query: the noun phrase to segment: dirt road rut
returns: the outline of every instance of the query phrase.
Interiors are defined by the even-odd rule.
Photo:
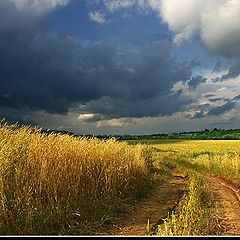
[[[107,235],[130,236],[143,236],[147,234],[147,226],[149,222],[150,235],[154,228],[154,227],[161,223],[164,218],[168,217],[168,213],[170,213],[175,207],[184,193],[186,189],[187,178],[182,174],[178,172],[174,172],[174,173],[170,180],[158,186],[144,199],[140,202],[130,211],[126,213],[121,214],[119,218],[114,222],[114,227],[110,229],[104,233],[99,233],[99,235]]]
[[[220,178],[208,175],[204,175],[204,177],[209,186],[211,192],[213,196],[214,203],[216,211],[216,219],[218,223],[215,228],[219,228],[219,235],[228,236],[240,236],[240,205],[239,198],[238,189],[231,184]]]
[[[179,172],[175,171],[173,175],[169,180],[162,184],[160,184],[153,189],[151,194],[137,204],[129,211],[121,214],[118,218],[113,220],[113,226],[110,227],[96,234],[98,235],[132,236],[154,235],[157,226],[162,224],[164,219],[174,210],[179,211],[179,202],[183,202],[185,196],[186,198],[186,190],[188,181],[187,177]],[[212,199],[215,207],[214,217],[213,232],[217,233],[213,235],[232,236],[240,236],[240,205],[239,196],[240,190],[223,179],[205,174],[201,174],[206,181],[206,183],[209,187],[209,191],[212,195]],[[146,229],[149,221],[149,231]]]

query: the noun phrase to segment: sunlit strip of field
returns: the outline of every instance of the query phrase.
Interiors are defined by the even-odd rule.
[[[165,140],[152,140],[128,141],[129,144],[132,145],[140,143],[149,145],[156,149],[159,153],[159,157],[163,159],[168,159],[169,161],[173,161],[187,165],[192,168],[194,168],[197,170],[203,170],[215,175],[223,177],[228,180],[240,186],[240,140],[185,140],[173,139],[169,140],[167,139]]]
[[[138,144],[138,143],[150,145],[161,150],[179,152],[177,153],[198,154],[205,152],[218,153],[228,153],[230,152],[235,153],[239,153],[240,155],[240,141],[238,140],[199,140],[177,139],[162,139],[160,140],[128,140],[127,142],[131,145]]]

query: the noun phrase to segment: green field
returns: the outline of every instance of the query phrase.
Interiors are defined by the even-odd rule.
[[[218,215],[215,213],[214,200],[210,197],[213,193],[208,191],[208,187],[202,175],[211,176],[215,179],[221,179],[227,182],[230,186],[234,186],[236,190],[235,193],[237,197],[234,204],[239,203],[240,198],[238,193],[240,188],[240,141],[236,140],[196,140],[174,139],[164,139],[160,140],[131,140],[127,141],[130,145],[141,144],[145,144],[152,147],[156,152],[155,160],[159,164],[171,165],[190,176],[188,199],[185,204],[180,215],[176,216],[173,214],[165,223],[165,229],[158,232],[158,235],[217,235],[222,233],[218,232],[216,225],[221,229],[223,227],[216,223],[220,220],[216,220]]]
[[[236,140],[199,140],[177,139],[164,139],[162,140],[128,140],[127,142],[131,145],[139,144],[144,144],[148,145],[152,147],[157,151],[160,158],[165,158],[174,159],[175,162],[179,164],[185,164],[185,165],[198,170],[203,170],[215,175],[221,176],[227,179],[232,182],[240,185],[240,141]]]

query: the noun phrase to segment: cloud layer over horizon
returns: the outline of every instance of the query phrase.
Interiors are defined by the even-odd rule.
[[[73,37],[70,33],[58,31],[48,28],[48,15],[55,11],[63,11],[66,6],[78,6],[75,0],[5,0],[0,2],[0,109],[2,113],[1,117],[7,117],[10,121],[20,120],[33,123],[38,123],[38,116],[69,116],[75,114],[76,121],[86,124],[96,123],[96,127],[120,127],[133,123],[136,119],[166,117],[176,114],[183,114],[186,119],[197,119],[221,115],[236,116],[236,110],[239,106],[238,89],[240,58],[240,28],[237,22],[237,16],[240,12],[240,3],[235,0],[214,0],[210,2],[197,0],[182,0],[182,4],[176,4],[176,0],[98,0],[90,1],[86,0],[86,4],[89,8],[89,22],[103,26],[112,24],[111,17],[118,11],[129,11],[131,15],[135,11],[139,14],[147,15],[151,11],[160,19],[167,23],[174,35],[155,32],[138,30],[124,30],[112,31],[104,37],[85,42]],[[177,56],[173,54],[176,48],[175,44],[179,45],[194,38],[197,33],[211,54],[234,59],[227,67],[218,58],[210,73],[198,72],[194,74],[195,67],[201,68],[201,58]],[[107,32],[107,28],[102,27],[103,31]]]
[[[171,56],[171,42],[165,36],[148,34],[141,42],[137,38],[129,40],[125,36],[115,40],[106,40],[83,47],[67,35],[48,32],[45,31],[41,19],[35,22],[34,28],[25,23],[31,15],[19,13],[17,9],[10,5],[0,4],[0,10],[1,14],[0,43],[1,54],[0,59],[0,82],[1,86],[0,103],[1,107],[23,108],[33,110],[44,110],[51,113],[67,113],[70,107],[77,107],[79,103],[84,112],[101,114],[103,118],[137,117],[165,115],[169,115],[181,109],[183,105],[191,100],[183,97],[180,92],[174,93],[171,90],[176,82],[187,82],[191,76],[191,66],[174,60]],[[12,13],[12,19],[16,23],[13,30],[5,24],[10,12]],[[178,104],[172,102],[177,100]]]

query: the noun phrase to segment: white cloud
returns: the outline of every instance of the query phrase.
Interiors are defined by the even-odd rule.
[[[152,9],[158,11],[164,22],[168,23],[170,30],[176,33],[175,39],[174,40],[177,45],[179,45],[185,40],[189,40],[195,32],[201,34],[203,26],[202,17],[207,15],[211,15],[213,10],[216,11],[227,3],[228,0],[210,0],[212,1],[204,0],[180,0],[182,1],[176,0],[150,0],[149,5]]]
[[[135,2],[135,0],[108,0],[106,2],[105,0],[105,5],[107,9],[111,12],[113,12],[120,9],[125,8],[127,8],[133,6]]]
[[[123,126],[123,122],[119,119],[112,119],[110,120],[105,120],[97,122],[97,128],[99,128],[105,126],[117,127],[121,127]]]
[[[84,121],[83,122],[94,117],[95,115],[96,114],[92,114],[88,113],[90,114],[81,114],[76,118],[80,121]]]
[[[156,12],[163,21],[168,24],[170,30],[175,33],[174,41],[176,45],[180,45],[185,41],[190,41],[194,34],[198,34],[207,48],[214,54],[220,55],[231,58],[240,56],[240,26],[239,22],[240,10],[240,0],[120,0],[95,0],[96,3],[101,3],[102,9],[106,15],[104,17],[98,14],[92,16],[95,16],[96,20],[100,17],[100,22],[102,23],[111,16],[107,15],[121,9],[127,9],[133,6],[137,10],[147,10],[145,11],[140,11],[145,14],[149,12],[149,9]]]
[[[199,34],[206,47],[213,53],[228,57],[235,57],[240,55],[240,26],[239,22],[240,10],[240,0],[180,0],[150,0],[149,5],[152,9],[159,12],[164,22],[165,22],[169,25],[169,29],[175,33],[174,41],[177,45],[181,45],[183,41],[190,40],[194,34]]]
[[[39,14],[43,14],[52,10],[57,6],[64,6],[68,4],[71,0],[6,0],[15,4],[16,8],[20,11],[34,11],[34,12]]]
[[[107,126],[114,127],[122,127],[128,124],[131,124],[135,121],[131,118],[120,118],[118,119],[102,120],[97,122],[97,128],[104,127],[109,127]]]
[[[200,21],[201,2],[203,2],[204,1],[196,0],[187,0],[181,1],[180,5],[178,0],[162,0],[161,3],[161,8],[160,10],[163,21],[168,23],[170,29],[175,32],[177,33],[175,37],[174,41],[177,45],[181,44],[183,40],[189,39],[192,35],[197,29]]]
[[[201,37],[206,46],[213,52],[219,54],[229,57],[240,56],[240,26],[239,22],[240,10],[240,0],[230,0],[223,4],[219,8],[210,10],[209,12],[203,12],[201,20]]]
[[[94,11],[96,12],[91,12],[90,11],[89,16],[91,20],[96,22],[102,24],[106,22],[105,16],[102,12],[98,11]]]

